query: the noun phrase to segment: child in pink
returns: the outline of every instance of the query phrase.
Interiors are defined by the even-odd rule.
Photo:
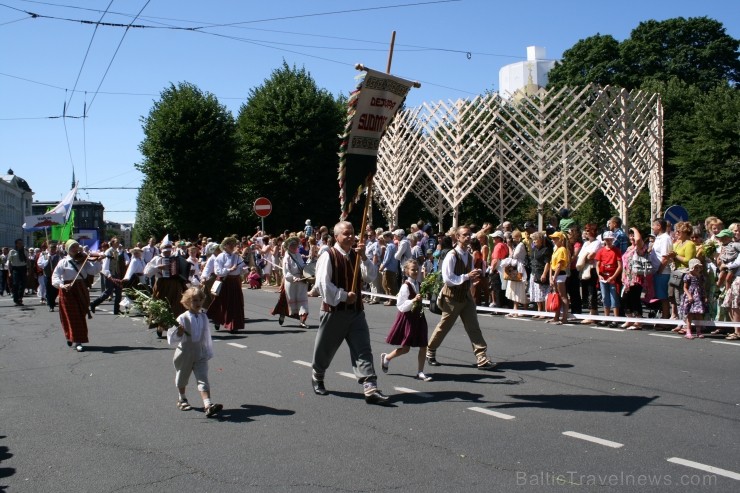
[[[258,272],[257,267],[252,267],[248,276],[249,289],[260,289],[262,284],[262,276]]]

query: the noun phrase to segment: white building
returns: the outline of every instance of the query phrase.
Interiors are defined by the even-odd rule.
[[[23,231],[22,226],[25,221],[25,217],[31,215],[33,193],[26,180],[14,175],[13,169],[9,169],[6,174],[0,176],[0,222],[0,247],[13,247],[16,239],[23,238],[25,246],[32,245],[32,234]]]
[[[547,86],[548,80],[548,74],[555,64],[555,60],[550,60],[546,59],[546,51],[545,47],[530,46],[527,49],[527,60],[507,65],[501,68],[499,72],[499,93],[501,97],[507,99],[513,96],[518,92],[523,91],[528,94],[534,93],[538,88]]]

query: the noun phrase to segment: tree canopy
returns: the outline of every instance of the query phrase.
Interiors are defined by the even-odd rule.
[[[234,116],[211,94],[203,92],[191,83],[180,83],[164,90],[147,117],[141,117],[145,136],[139,148],[145,160],[135,166],[146,176],[138,197],[137,223],[141,220],[146,232],[144,236],[154,235],[160,238],[168,233],[183,237],[193,237],[201,232],[216,237],[232,231],[237,223],[240,188],[236,185],[243,180],[237,157]]]
[[[301,229],[306,219],[312,219],[314,224],[333,224],[339,217],[337,170],[338,166],[338,135],[342,129],[344,110],[343,104],[325,90],[319,89],[311,76],[304,68],[298,69],[284,62],[262,85],[250,91],[248,100],[240,109],[237,121],[237,130],[241,154],[249,180],[245,185],[245,194],[249,202],[263,195],[272,201],[273,211],[264,222],[278,228]]]

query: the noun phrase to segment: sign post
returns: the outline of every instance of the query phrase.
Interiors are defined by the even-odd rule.
[[[261,218],[261,229],[264,233],[264,218],[270,214],[272,210],[272,205],[269,199],[264,197],[260,197],[255,200],[253,207],[255,214]]]
[[[664,215],[664,219],[674,225],[680,222],[689,220],[689,215],[687,210],[683,207],[679,205],[672,205],[666,210]]]

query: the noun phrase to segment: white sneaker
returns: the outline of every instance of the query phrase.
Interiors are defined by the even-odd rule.
[[[422,381],[427,382],[433,381],[431,376],[427,376],[425,373],[422,372],[418,372],[415,378]]]

